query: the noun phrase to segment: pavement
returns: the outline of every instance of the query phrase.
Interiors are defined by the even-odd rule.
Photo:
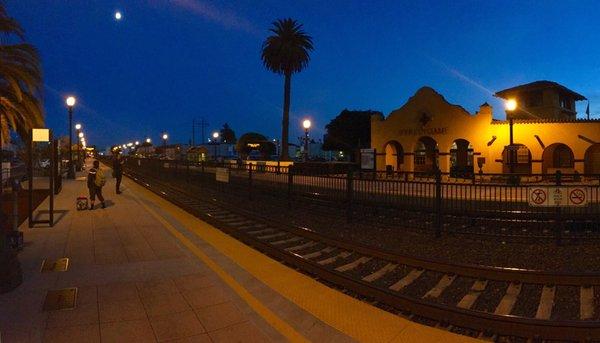
[[[56,220],[54,227],[38,226],[30,229],[24,224],[19,229],[24,232],[25,248],[19,255],[24,275],[24,283],[12,292],[0,295],[0,342],[276,342],[293,341],[338,342],[367,341],[380,342],[469,341],[469,338],[414,323],[360,301],[330,288],[261,254],[129,180],[124,178],[120,196],[115,193],[113,180],[107,170],[108,181],[103,191],[108,207],[78,212],[75,207],[76,197],[87,194],[85,174],[79,173],[77,179],[64,181],[62,192],[55,198]],[[77,288],[77,299],[74,309],[44,310],[47,293],[66,288]],[[41,271],[42,261],[54,261],[61,258],[69,258],[67,271]],[[37,215],[46,215],[43,211],[48,208],[47,200],[38,207]]]

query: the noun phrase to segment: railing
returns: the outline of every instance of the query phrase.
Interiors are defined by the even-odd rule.
[[[289,203],[306,200],[315,201],[345,212],[350,221],[359,213],[379,211],[378,217],[417,227],[432,229],[439,235],[445,231],[491,235],[519,237],[523,236],[554,237],[559,243],[563,237],[575,237],[600,234],[600,175],[561,174],[553,175],[521,175],[519,182],[500,182],[493,178],[510,180],[513,175],[487,174],[480,180],[467,179],[459,180],[442,173],[394,173],[392,177],[382,177],[381,173],[369,173],[348,171],[344,174],[318,175],[300,173],[293,167],[227,164],[212,162],[197,163],[186,161],[177,161],[129,158],[125,166],[133,171],[162,179],[188,182],[234,192],[247,193],[250,200],[256,192],[284,199]],[[530,207],[527,187],[532,185],[581,185],[587,188],[588,206],[559,208],[551,207]],[[215,181],[216,168],[225,168],[229,174],[229,183],[225,186]]]

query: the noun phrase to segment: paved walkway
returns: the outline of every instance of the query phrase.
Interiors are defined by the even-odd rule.
[[[62,193],[56,197],[57,223],[53,228],[41,227],[30,229],[23,225],[26,247],[19,256],[24,272],[24,282],[17,290],[0,296],[0,342],[156,342],[171,341],[204,342],[355,341],[424,341],[462,341],[466,338],[410,322],[335,291],[264,256],[126,179],[123,184],[124,194],[116,195],[111,177],[104,190],[109,206],[105,209],[98,208],[93,211],[75,211],[76,196],[86,194],[85,177],[81,175],[77,180],[64,182]],[[48,290],[78,287],[77,307],[71,310],[43,311],[42,307]],[[64,257],[70,258],[68,270],[63,272],[40,272],[42,260],[52,261]],[[44,202],[40,208],[48,208]]]

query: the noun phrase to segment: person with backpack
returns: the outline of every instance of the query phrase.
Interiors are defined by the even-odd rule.
[[[96,195],[101,202],[102,208],[106,208],[104,198],[102,194],[102,188],[106,182],[106,178],[102,169],[100,169],[99,161],[95,160],[93,163],[93,168],[91,168],[88,174],[87,181],[87,185],[89,190],[90,196],[90,210],[94,210],[94,204]]]
[[[123,172],[122,167],[124,163],[124,161],[119,152],[117,152],[114,157],[113,162],[113,176],[116,180],[116,194],[121,194],[120,187],[122,179]]]

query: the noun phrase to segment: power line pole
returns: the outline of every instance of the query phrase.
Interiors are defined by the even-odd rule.
[[[196,119],[193,119],[192,128],[192,145],[196,146],[194,145],[196,144],[195,137],[195,132],[197,126],[201,129],[201,135],[202,139],[201,143],[205,143],[205,128],[209,126],[209,123],[204,120],[204,118],[201,118],[200,123],[196,123]]]

